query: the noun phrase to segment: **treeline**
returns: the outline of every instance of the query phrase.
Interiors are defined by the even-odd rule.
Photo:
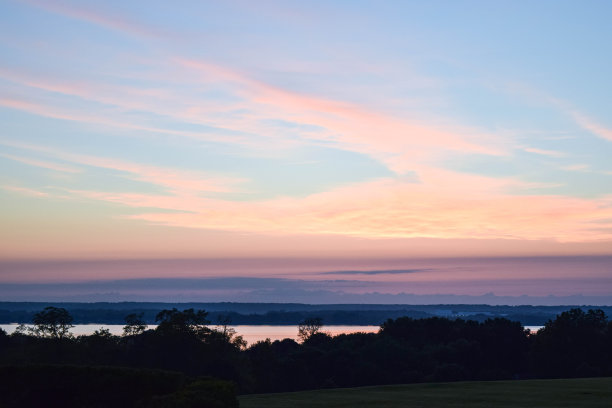
[[[77,324],[123,324],[125,316],[129,314],[142,314],[145,321],[149,324],[154,324],[156,315],[162,310],[177,308],[186,309],[190,308],[208,310],[211,323],[229,318],[234,325],[295,325],[314,314],[322,318],[327,325],[379,325],[387,320],[406,316],[414,318],[440,317],[461,318],[482,322],[489,318],[502,317],[515,321],[519,321],[524,325],[540,326],[571,306],[527,306],[457,305],[325,305],[290,304],[224,303],[187,303],[181,304],[161,303],[128,302],[110,303],[106,302],[92,303],[77,303],[61,302],[52,305],[68,310]],[[33,315],[47,305],[39,302],[0,302],[0,324],[32,322]],[[601,307],[607,314],[612,313],[612,307]],[[584,311],[594,307],[581,306]]]
[[[246,314],[230,311],[209,312],[208,317],[212,324],[229,320],[234,325],[297,325],[306,318],[310,317],[314,313],[307,311],[270,311],[263,313],[254,313]],[[425,312],[396,310],[386,311],[359,311],[323,310],[315,312],[329,325],[379,325],[387,319],[400,317],[408,315],[415,318],[431,317],[432,315]],[[126,314],[142,314],[144,321],[149,324],[154,324],[156,315],[162,310],[152,309],[128,309],[124,310],[100,309],[74,309],[69,310],[75,324],[123,324]],[[0,324],[19,323],[31,322],[37,311],[14,311],[0,310]],[[484,320],[489,317],[485,315],[473,316],[474,319]]]
[[[333,337],[326,334],[318,319],[308,319],[298,328],[302,340],[262,341],[249,346],[229,328],[209,329],[207,312],[192,310],[165,310],[156,315],[158,325],[155,330],[147,330],[146,323],[139,314],[128,315],[124,336],[114,336],[104,329],[87,336],[72,337],[69,331],[72,322],[70,314],[64,309],[48,308],[36,315],[34,329],[23,328],[10,335],[0,331],[0,364],[7,366],[40,365],[108,366],[167,370],[181,373],[191,378],[207,376],[234,382],[241,393],[292,391],[306,389],[436,381],[477,380],[600,376],[612,376],[612,324],[601,310],[573,309],[560,314],[534,336],[518,323],[500,317],[479,322],[471,320],[438,318],[415,319],[408,317],[386,320],[377,333],[345,334]]]
[[[588,310],[573,309],[557,316],[535,335],[524,330],[520,323],[500,318],[490,319],[483,322],[438,318],[414,319],[405,317],[385,322],[377,334],[351,334],[332,337],[318,332],[300,344],[290,341],[257,343],[246,351],[253,368],[258,391],[271,392],[326,387],[345,387],[399,383],[474,380],[492,380],[538,378],[562,378],[612,375],[612,325],[601,310]]]

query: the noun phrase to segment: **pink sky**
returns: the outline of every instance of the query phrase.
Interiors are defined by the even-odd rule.
[[[85,3],[76,1],[10,0],[0,3],[0,285],[99,280],[166,278],[232,278],[292,279],[302,282],[345,280],[363,285],[352,292],[481,294],[492,291],[511,295],[610,294],[612,243],[612,135],[609,68],[612,56],[603,52],[610,37],[609,6],[602,3],[591,7],[495,4],[468,10],[461,3],[399,2],[380,7],[374,3],[288,2],[251,6],[242,2],[196,2],[178,7],[172,3],[123,2]],[[365,272],[404,269],[424,269],[404,274]],[[578,14],[584,23],[579,31],[571,30]],[[350,269],[365,273],[334,275]]]

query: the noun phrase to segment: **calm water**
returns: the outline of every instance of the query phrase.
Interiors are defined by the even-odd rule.
[[[269,338],[273,341],[288,338],[297,340],[297,326],[246,325],[237,325],[235,326],[230,326],[250,344]],[[70,331],[75,335],[88,335],[99,329],[108,329],[112,334],[121,335],[123,331],[123,325],[83,324],[85,325],[75,325]],[[373,333],[378,331],[379,326],[330,326],[323,326],[323,331],[331,335],[346,334],[360,332],[364,332]],[[0,326],[4,330],[10,334],[17,328],[18,324],[5,324]],[[533,332],[537,332],[543,326],[524,326]],[[150,325],[149,329],[155,328],[155,325]]]
[[[297,340],[297,326],[278,326],[256,325],[238,325],[234,326],[230,326],[250,344],[269,338],[273,341],[288,338]],[[99,329],[108,329],[112,334],[119,335],[123,334],[123,325],[83,324],[85,325],[75,325],[70,331],[75,335],[88,335]],[[332,335],[336,335],[345,333],[368,332],[377,332],[380,326],[330,326],[323,326],[323,331]],[[18,324],[5,324],[0,326],[4,330],[10,334],[17,328]],[[150,325],[149,329],[155,328],[155,325]]]
[[[525,329],[529,329],[532,333],[536,333],[539,329],[543,328],[545,326],[524,326]]]

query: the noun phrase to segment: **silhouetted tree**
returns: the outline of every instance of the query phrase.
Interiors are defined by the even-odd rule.
[[[9,337],[5,330],[4,331],[1,327],[0,330],[0,350],[4,348],[4,347],[9,341]]]
[[[108,328],[101,328],[99,329],[94,331],[92,335],[100,338],[107,339],[113,338],[114,336],[110,331]]]
[[[606,341],[608,321],[604,313],[601,309],[584,311],[576,308],[559,314],[555,320],[547,322],[534,338],[534,346],[533,351],[535,368],[541,375],[556,377],[594,376],[607,374],[612,370],[605,366],[603,355],[607,347]]]
[[[211,322],[207,318],[208,313],[203,310],[194,311],[193,308],[187,309],[181,312],[175,308],[169,310],[167,309],[163,310],[157,314],[156,319],[159,323],[156,332],[164,334],[174,334],[195,335],[200,338],[204,338],[211,330],[205,326]]]
[[[148,327],[146,323],[143,319],[144,313],[133,313],[126,316],[125,319],[126,324],[123,328],[123,336],[128,336],[137,335],[143,333]]]
[[[178,372],[191,376],[212,376],[235,382],[243,393],[292,391],[328,387],[348,387],[382,384],[439,381],[592,376],[612,376],[612,324],[601,310],[572,309],[559,315],[537,334],[529,336],[519,322],[498,318],[481,321],[439,318],[418,319],[403,317],[386,321],[378,333],[359,333],[330,336],[323,332],[320,318],[305,319],[299,326],[300,343],[290,339],[279,341],[260,341],[245,349],[230,326],[229,318],[221,317],[215,330],[209,329],[206,311],[167,309],[158,314],[159,329],[145,331],[138,335],[121,338],[101,329],[91,335],[68,338],[62,341],[49,341],[51,337],[68,337],[71,324],[66,312],[56,308],[47,308],[36,315],[38,337],[30,335],[34,330],[7,335],[0,330],[0,366],[15,365],[117,366],[162,369]],[[186,401],[197,400],[199,393],[190,388],[159,400],[169,406],[189,406]],[[125,320],[136,329],[126,333],[138,333],[141,314]],[[169,398],[180,400],[181,404],[170,405]]]
[[[74,326],[72,325],[73,319],[69,312],[66,309],[49,306],[42,311],[35,314],[33,318],[34,328],[33,330],[34,334],[40,337],[47,337],[60,339],[72,336],[69,331]]]
[[[224,314],[218,316],[217,321],[218,322],[217,326],[218,328],[210,333],[217,336],[223,341],[236,347],[240,349],[246,348],[247,344],[243,337],[237,334],[236,330],[230,327],[231,321],[231,317],[228,315],[222,315]]]
[[[322,323],[322,319],[318,318],[308,318],[298,325],[298,338],[303,342],[307,340],[314,335],[320,331],[323,325]]]

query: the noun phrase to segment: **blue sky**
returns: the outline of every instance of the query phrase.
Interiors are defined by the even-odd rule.
[[[6,1],[0,5],[0,232],[2,259],[55,259],[303,257],[380,259],[390,257],[604,255],[612,253],[612,95],[611,4],[606,1],[485,2],[481,1],[170,2]]]

